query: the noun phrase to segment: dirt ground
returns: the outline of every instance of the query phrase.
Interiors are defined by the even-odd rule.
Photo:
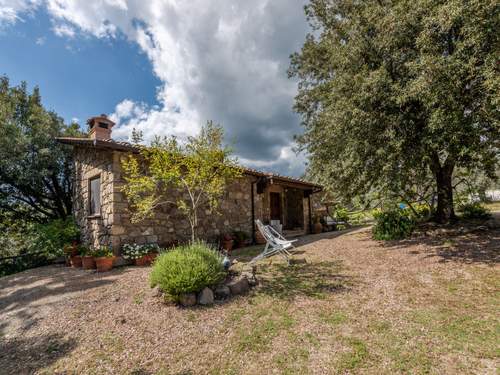
[[[183,309],[164,303],[149,287],[148,279],[150,268],[125,267],[103,274],[55,266],[33,269],[0,279],[0,374],[56,373],[79,374],[274,374],[386,373],[494,374],[498,371],[500,351],[499,286],[500,230],[477,226],[467,227],[456,226],[448,228],[426,227],[407,241],[378,242],[371,239],[369,227],[302,237],[294,258],[305,258],[307,263],[287,266],[277,259],[260,263],[257,269],[261,284],[249,294],[212,307]],[[241,268],[259,249],[251,248],[235,252]]]

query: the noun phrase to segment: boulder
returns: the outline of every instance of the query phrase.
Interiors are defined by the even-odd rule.
[[[206,287],[198,294],[198,298],[197,300],[199,304],[204,305],[209,305],[214,303],[214,294],[212,290],[210,288]]]
[[[252,287],[256,286],[258,283],[256,276],[252,273],[245,272],[243,273],[242,273],[241,277],[246,278],[248,281],[249,286]]]
[[[179,302],[182,306],[186,307],[190,306],[194,306],[196,303],[196,294],[192,293],[188,293],[180,296]]]
[[[248,291],[250,287],[247,277],[243,276],[239,278],[235,280],[234,280],[227,284],[230,290],[233,295],[237,295],[242,294]]]
[[[221,285],[215,289],[215,298],[223,300],[231,297],[231,292],[230,288],[226,285]]]

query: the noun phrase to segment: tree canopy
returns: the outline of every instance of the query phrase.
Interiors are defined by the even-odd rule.
[[[301,51],[293,55],[289,74],[299,78],[299,89],[294,108],[302,115],[305,133],[297,139],[310,156],[309,174],[344,200],[375,191],[410,200],[430,182],[430,194],[437,195],[436,218],[442,222],[454,217],[453,198],[453,178],[456,171],[479,171],[490,178],[495,178],[495,169],[499,161],[500,132],[498,115],[500,78],[498,64],[500,19],[498,2],[494,0],[409,0],[399,1],[377,0],[313,0],[304,8],[313,30],[307,37]]]
[[[58,136],[72,136],[81,134],[77,124],[66,125],[61,117],[52,111],[48,111],[42,106],[40,92],[36,86],[30,94],[25,83],[11,87],[7,77],[0,77],[0,210],[5,210],[24,219],[31,219],[42,221],[47,219],[64,218],[72,213],[72,188],[73,166],[70,148],[59,144],[54,139]]]

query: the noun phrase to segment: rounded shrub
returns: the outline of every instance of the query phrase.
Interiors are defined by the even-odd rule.
[[[374,214],[375,224],[372,230],[373,232],[373,237],[378,240],[386,240],[401,239],[409,236],[412,232],[415,226],[415,222],[408,210],[395,208],[385,211],[375,211]]]
[[[154,263],[150,278],[150,282],[152,287],[158,286],[161,290],[169,295],[176,301],[182,294],[202,291],[204,287],[215,285],[221,281],[225,276],[221,255],[206,244],[202,242],[196,242],[192,244],[177,247],[160,255]]]

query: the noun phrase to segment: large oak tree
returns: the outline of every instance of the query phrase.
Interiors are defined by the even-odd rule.
[[[493,179],[499,156],[500,129],[499,124],[499,55],[500,5],[496,0],[393,0],[312,0],[304,9],[314,31],[308,35],[300,53],[293,54],[289,75],[299,77],[299,88],[295,108],[303,117],[305,132],[298,141],[310,155],[310,172],[320,182],[331,187],[340,196],[347,198],[376,191],[403,196],[430,181],[437,196],[436,219],[442,222],[454,217],[453,192],[453,177],[457,170],[479,170]]]

